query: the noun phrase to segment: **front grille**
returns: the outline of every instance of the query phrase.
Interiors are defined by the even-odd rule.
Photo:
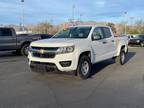
[[[32,54],[34,57],[45,58],[54,58],[56,54],[54,53],[46,53],[42,54],[37,52],[33,52]]]
[[[44,58],[54,58],[56,56],[56,52],[58,48],[56,47],[32,47],[32,55],[33,57]]]
[[[33,45],[32,49],[39,50],[43,49],[44,50],[55,51],[59,48],[57,47],[34,47]]]

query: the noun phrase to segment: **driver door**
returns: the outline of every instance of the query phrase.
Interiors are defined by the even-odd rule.
[[[7,50],[12,50],[16,49],[16,35],[14,35],[13,31],[14,33],[14,30],[10,28],[0,28],[0,51]]]
[[[95,59],[95,63],[96,62],[102,61],[106,59],[106,54],[105,54],[107,46],[106,48],[106,46],[104,36],[103,31],[101,27],[96,27],[94,31],[93,30],[92,39],[92,46],[93,52],[95,56],[94,55]]]

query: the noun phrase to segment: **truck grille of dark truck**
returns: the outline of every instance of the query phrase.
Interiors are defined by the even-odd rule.
[[[56,56],[56,52],[58,48],[59,47],[32,47],[32,53],[33,57],[44,58],[54,58]],[[41,54],[41,50],[44,50],[43,54],[42,52]]]

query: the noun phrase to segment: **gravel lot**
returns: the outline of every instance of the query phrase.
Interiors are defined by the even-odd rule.
[[[93,73],[92,77],[87,80],[82,80],[79,78],[69,74],[43,74],[34,73],[30,72],[30,70],[28,66],[28,62],[26,58],[19,56],[18,57],[14,55],[9,52],[0,53],[0,108],[144,108],[144,48],[130,48],[127,57],[127,63],[123,66],[114,63],[113,60],[108,60],[94,65]]]

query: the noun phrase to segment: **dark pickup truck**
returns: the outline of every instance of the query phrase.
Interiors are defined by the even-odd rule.
[[[23,54],[21,55],[27,56],[28,54],[28,49],[31,42],[34,41],[38,40],[43,39],[43,35],[27,35],[29,36],[23,35],[16,35],[16,33],[14,29],[12,28],[0,27],[0,51],[9,51],[13,50],[11,51],[15,50],[17,54]],[[50,38],[50,36],[47,37]],[[45,36],[44,39],[46,38]]]

